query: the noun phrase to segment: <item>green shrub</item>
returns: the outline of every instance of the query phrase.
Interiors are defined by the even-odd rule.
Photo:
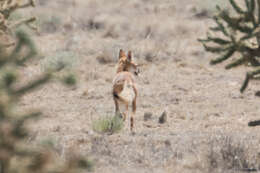
[[[107,133],[112,134],[120,131],[123,127],[124,123],[122,118],[118,116],[106,116],[94,121],[93,124],[93,129],[98,132],[101,133]]]

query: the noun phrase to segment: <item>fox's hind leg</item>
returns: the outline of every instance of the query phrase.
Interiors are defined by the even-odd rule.
[[[128,113],[128,103],[125,103],[125,110],[123,114],[123,121],[125,121]]]
[[[116,116],[120,116],[120,113],[118,100],[114,95],[113,100],[114,98],[115,110],[115,114]]]
[[[130,127],[132,132],[133,132],[134,124],[134,118],[136,111],[136,104],[137,94],[137,90],[134,86],[133,88],[135,93],[135,96],[132,102],[132,113],[130,119],[130,124],[131,122]]]
[[[122,120],[125,120],[127,115],[128,109],[128,102],[124,99],[116,94],[113,94],[113,97],[115,105],[115,115],[120,117],[124,119]],[[120,105],[126,106],[125,107],[125,111],[123,106],[123,110],[121,110],[122,106],[120,109]],[[124,112],[121,112],[122,111]]]
[[[134,125],[134,117],[136,110],[136,99],[134,99],[134,101],[132,103],[132,113],[130,119],[130,125],[131,131],[133,131]]]

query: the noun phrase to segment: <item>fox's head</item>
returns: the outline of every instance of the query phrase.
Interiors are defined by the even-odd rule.
[[[137,64],[133,62],[132,58],[132,54],[131,51],[128,51],[127,57],[125,53],[121,48],[119,52],[119,56],[118,67],[117,72],[126,71],[134,73],[136,75],[138,75],[140,72],[138,68],[138,65]]]

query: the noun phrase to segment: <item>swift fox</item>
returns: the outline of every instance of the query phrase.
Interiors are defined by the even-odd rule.
[[[121,104],[125,106],[125,112],[121,115],[123,115],[123,120],[125,120],[128,112],[128,107],[130,103],[132,106],[132,113],[130,119],[130,127],[131,131],[133,131],[134,121],[134,117],[136,110],[136,101],[138,93],[135,82],[135,76],[133,75],[138,75],[139,73],[138,65],[133,62],[132,60],[132,56],[131,51],[128,51],[127,57],[125,53],[122,49],[120,49],[119,54],[118,64],[117,68],[116,75],[113,80],[113,88],[112,92],[115,106],[115,109],[116,115],[120,115],[119,104]]]

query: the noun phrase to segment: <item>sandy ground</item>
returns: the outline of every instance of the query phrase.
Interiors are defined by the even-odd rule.
[[[65,1],[43,1],[38,1],[35,12],[41,21],[40,34],[36,34],[34,38],[41,55],[38,62],[31,65],[22,70],[22,77],[31,79],[42,71],[46,63],[54,63],[56,57],[62,59],[64,54],[73,53],[74,57],[67,60],[73,63],[72,70],[77,74],[78,80],[77,86],[72,88],[65,87],[58,83],[51,83],[24,97],[21,104],[24,109],[38,108],[44,111],[42,119],[31,124],[33,132],[30,142],[37,144],[46,139],[53,139],[60,157],[66,157],[66,153],[75,150],[94,161],[94,172],[124,172],[128,173],[141,172],[237,172],[249,167],[259,168],[259,149],[260,140],[259,127],[251,128],[247,126],[248,121],[258,119],[260,111],[259,106],[260,100],[254,94],[258,89],[258,82],[251,82],[245,93],[241,94],[239,90],[245,76],[246,69],[242,67],[226,72],[223,65],[209,66],[209,60],[214,56],[205,52],[197,39],[206,35],[207,28],[212,25],[212,21],[206,17],[195,17],[207,6],[206,2],[183,0],[181,2],[165,0],[159,1],[138,0],[128,1],[113,0]],[[119,48],[132,51],[136,62],[143,64],[141,68],[141,75],[136,79],[139,92],[135,122],[136,135],[131,135],[129,129],[129,120],[125,121],[125,129],[114,135],[99,134],[93,131],[92,125],[93,121],[100,117],[114,114],[114,107],[111,93],[112,81],[115,74],[115,67]],[[158,120],[163,111],[167,112],[167,123],[159,125]],[[152,113],[152,118],[144,122],[144,115],[147,111]]]

